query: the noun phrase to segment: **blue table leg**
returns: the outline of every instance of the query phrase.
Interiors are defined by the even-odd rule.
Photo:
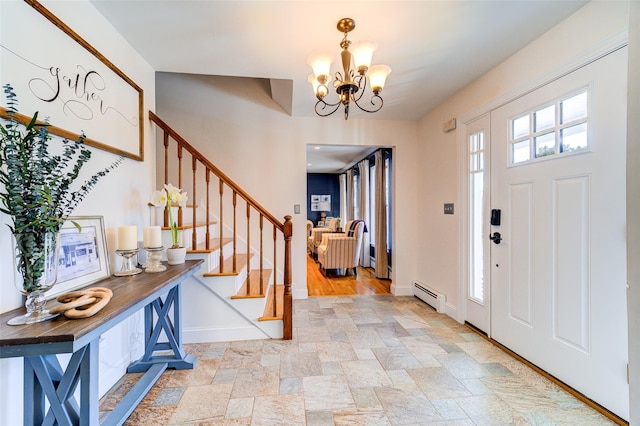
[[[156,363],[166,363],[169,368],[182,369],[193,369],[198,361],[196,357],[185,353],[182,344],[181,305],[180,301],[181,285],[177,285],[169,291],[164,301],[158,298],[145,307],[144,313],[145,323],[144,329],[145,341],[145,352],[141,359],[131,364],[127,370],[128,373],[145,372]],[[158,355],[154,356],[154,352],[167,350],[173,351],[171,355]],[[158,342],[163,330],[167,341],[163,342]],[[154,324],[154,311],[157,317]],[[173,311],[173,321],[170,315]]]
[[[65,370],[62,369],[56,355],[47,355],[24,357],[24,424],[61,425],[91,425],[98,424],[98,361],[99,339],[95,339],[73,354]],[[80,406],[73,394],[80,383]],[[45,398],[49,403],[49,409],[45,414]]]

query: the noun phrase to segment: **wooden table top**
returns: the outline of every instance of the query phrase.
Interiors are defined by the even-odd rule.
[[[25,307],[18,308],[0,315],[0,358],[23,356],[33,354],[73,352],[165,293],[200,268],[202,260],[190,260],[181,265],[169,266],[165,272],[155,273],[141,273],[133,276],[123,277],[112,276],[99,282],[92,284],[84,288],[103,287],[111,289],[113,293],[112,298],[106,306],[92,317],[81,319],[68,319],[61,315],[50,320],[31,324],[11,326],[6,322],[14,317],[25,313]],[[47,307],[51,308],[59,304],[56,300],[48,301]]]

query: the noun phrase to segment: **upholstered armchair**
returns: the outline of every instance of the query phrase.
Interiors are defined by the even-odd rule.
[[[317,255],[317,248],[321,241],[324,234],[330,234],[334,233],[338,222],[339,218],[333,218],[329,220],[329,225],[326,227],[317,227],[312,229],[309,237],[307,247],[308,245],[309,250],[314,257],[314,259]]]
[[[362,236],[365,229],[365,225],[364,221],[353,221],[346,224],[344,233],[323,234],[322,239],[317,248],[317,255],[321,268],[326,273],[326,269],[345,269],[345,272],[352,268],[355,275],[356,269],[358,265],[362,243]]]
[[[311,238],[312,234],[312,229],[313,231],[314,226],[313,222],[311,220],[307,220],[306,222],[307,228],[307,247],[309,251],[312,251],[312,245],[310,244],[312,240]]]

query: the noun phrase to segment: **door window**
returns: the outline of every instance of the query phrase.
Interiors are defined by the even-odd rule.
[[[532,109],[509,120],[509,151],[510,165],[521,165],[547,157],[552,158],[563,154],[582,151],[589,148],[588,129],[588,89],[584,88],[579,91],[557,99],[551,102]]]

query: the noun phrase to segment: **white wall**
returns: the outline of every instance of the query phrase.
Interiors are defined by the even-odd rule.
[[[477,114],[488,111],[489,106],[498,98],[505,100],[511,95],[520,93],[536,82],[540,83],[553,76],[559,67],[563,68],[578,63],[593,50],[620,38],[625,34],[628,23],[628,4],[624,2],[591,2],[516,54],[430,112],[419,122],[418,135],[418,158],[421,165],[418,169],[418,218],[418,249],[417,276],[419,280],[446,294],[449,314],[463,320],[459,310],[458,295],[459,271],[463,268],[458,259],[459,237],[459,208],[454,216],[443,215],[443,202],[457,202],[456,206],[461,205],[457,140],[457,132],[443,133],[441,124],[453,117],[458,117],[458,131],[463,128],[462,119],[470,120]]]
[[[630,375],[630,425],[640,425],[640,122],[638,118],[640,114],[640,71],[640,2],[631,2],[630,10],[629,59],[629,84],[627,142],[627,245],[629,295],[628,306]]]
[[[145,116],[145,149],[147,161],[143,162],[127,160],[115,171],[103,178],[76,210],[73,215],[102,215],[108,232],[122,225],[138,225],[140,240],[142,227],[147,224],[149,213],[146,204],[154,185],[154,147],[151,143],[151,129]],[[104,19],[88,1],[61,2],[44,1],[41,3],[68,25],[117,66],[144,90],[145,111],[155,104],[154,71]],[[103,336],[100,347],[100,392],[106,391],[121,377],[130,361],[141,356],[143,343],[138,332],[141,328],[142,318],[140,313]],[[0,425],[22,425],[22,359],[2,359],[0,363]],[[0,256],[0,263],[0,311],[6,311],[20,306],[22,302],[20,295],[13,285],[13,265],[11,256]],[[114,154],[92,149],[93,155],[82,174],[86,177],[117,159]],[[6,224],[10,218],[0,213],[0,253],[6,254],[12,251],[12,238]],[[52,26],[29,29],[34,37],[40,38],[42,48],[47,48],[47,33],[60,30]],[[0,6],[1,21],[13,19],[8,11],[11,4],[29,8],[26,3],[1,1]],[[0,84],[8,83],[4,76],[0,76]],[[109,247],[109,251],[113,251],[115,247]],[[112,262],[112,270],[116,267]]]
[[[306,297],[306,148],[306,144],[364,145],[394,146],[394,228],[393,291],[397,294],[409,294],[416,269],[416,237],[415,233],[416,213],[416,122],[362,120],[350,119],[346,123],[340,114],[332,118],[311,117],[290,117],[269,96],[267,83],[250,79],[159,73],[156,78],[157,114],[275,216],[280,219],[289,214],[293,216],[294,234],[292,244],[292,275],[294,298]],[[293,214],[293,204],[301,204],[301,214]]]

